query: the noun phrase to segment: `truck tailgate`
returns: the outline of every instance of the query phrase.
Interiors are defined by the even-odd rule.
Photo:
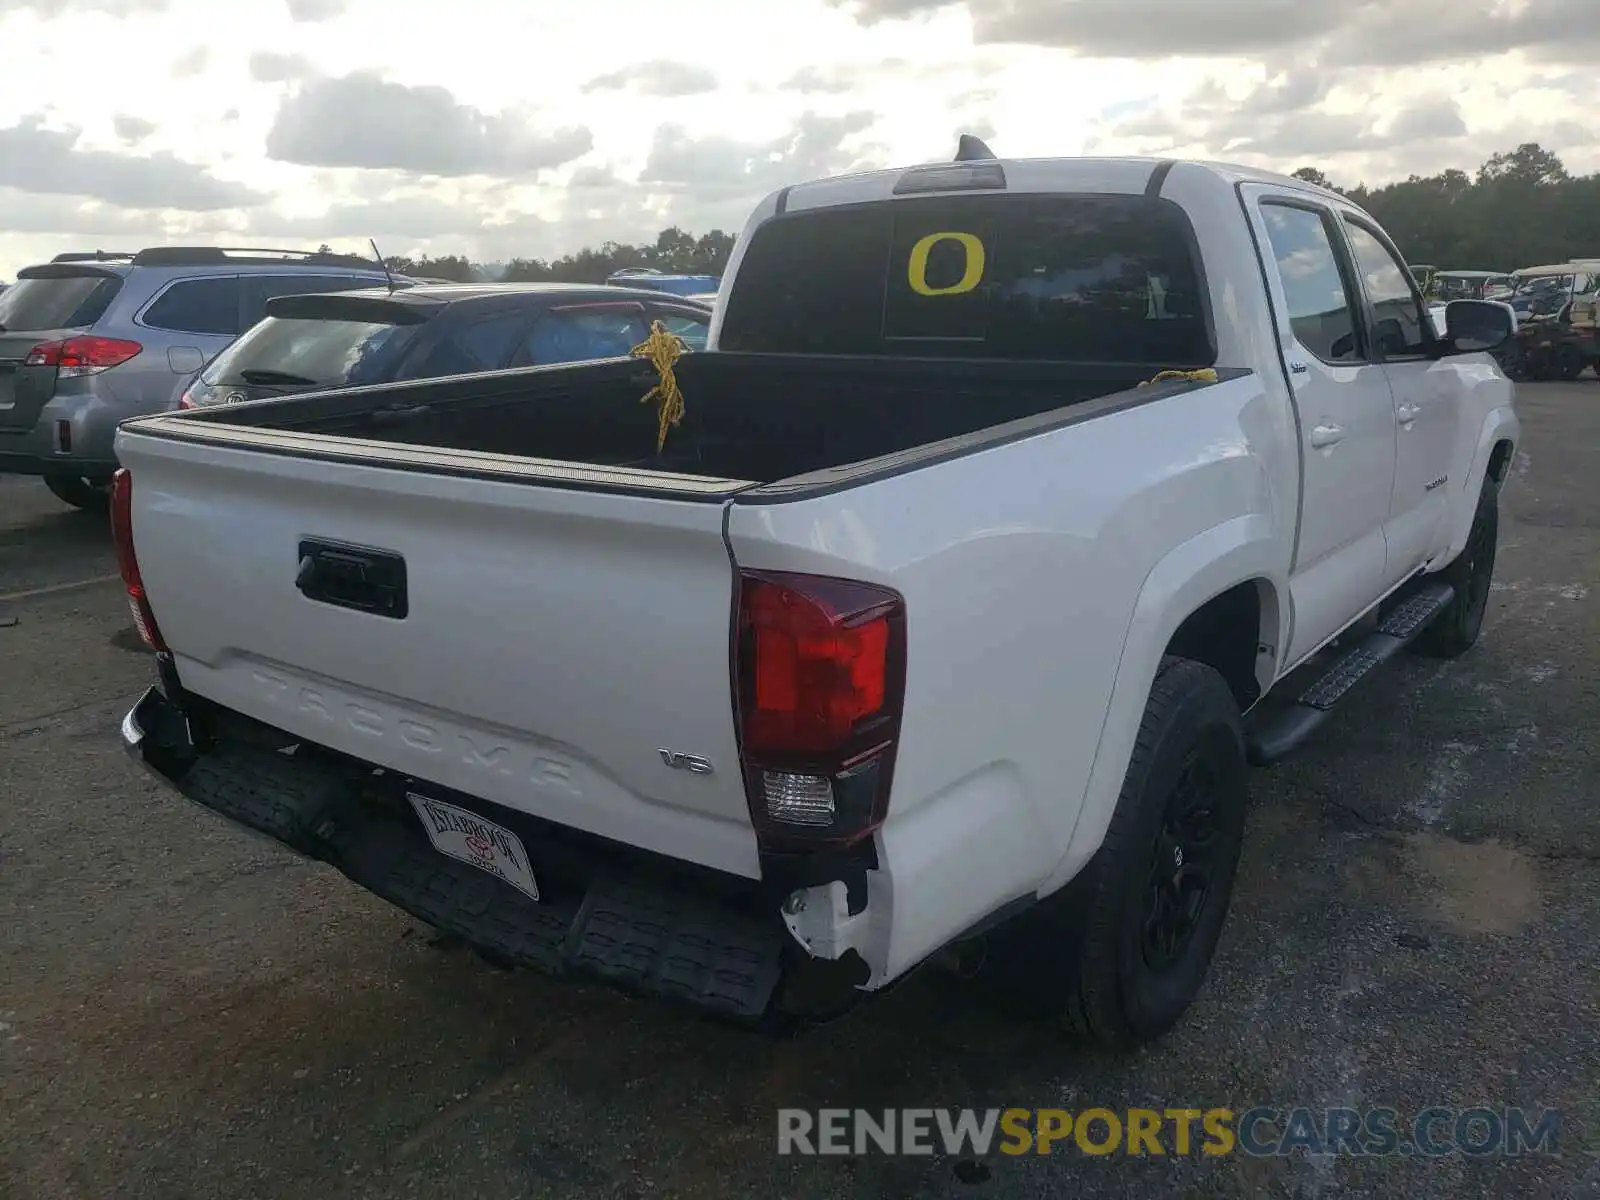
[[[760,868],[739,767],[729,668],[734,570],[723,537],[724,506],[713,488],[700,500],[557,487],[342,462],[146,436],[125,428],[117,452],[132,476],[133,536],[148,597],[185,686],[203,697],[312,741],[404,774],[619,841],[753,878]],[[357,548],[354,561],[382,584],[380,551],[404,561],[404,616],[361,611],[304,594],[307,542]],[[686,755],[708,760],[712,770],[685,771]],[[347,573],[337,589],[366,586]]]

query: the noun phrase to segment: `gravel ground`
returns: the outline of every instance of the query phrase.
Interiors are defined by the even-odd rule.
[[[1600,1196],[1600,613],[1600,382],[1523,387],[1525,440],[1506,493],[1497,586],[1482,643],[1455,664],[1406,659],[1363,692],[1303,756],[1255,778],[1256,804],[1233,914],[1210,983],[1190,1018],[1161,1045],[1124,1060],[1080,1050],[1047,1028],[1008,1021],[974,1005],[957,980],[922,975],[835,1025],[780,1042],[725,1028],[593,987],[492,970],[330,872],[273,852],[161,790],[122,758],[115,722],[152,674],[129,629],[104,520],[67,511],[34,481],[0,478],[0,1164],[0,1195],[10,1198],[590,1197],[1255,1196],[1565,1197]],[[1482,1104],[1562,1110],[1561,1155],[1467,1159],[1088,1157],[1075,1150],[967,1165],[942,1158],[779,1158],[774,1151],[777,1107],[1390,1107],[1405,1113]]]

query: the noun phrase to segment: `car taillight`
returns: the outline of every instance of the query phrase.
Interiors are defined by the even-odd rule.
[[[68,378],[92,375],[125,363],[142,352],[142,344],[133,341],[92,336],[78,336],[35,345],[24,360],[24,367],[56,367],[59,376]]]
[[[143,641],[154,650],[163,652],[167,649],[146,596],[135,551],[132,529],[132,480],[127,468],[119,468],[112,477],[110,511],[112,528],[119,569],[124,584],[135,625]]]
[[[189,391],[185,390],[181,395],[178,404],[178,409],[194,409],[196,406]]]
[[[740,573],[736,662],[738,719],[746,793],[758,841],[775,850],[854,843],[872,835],[886,817],[903,705],[906,648],[904,600],[898,593],[875,585],[814,575],[745,571]]]

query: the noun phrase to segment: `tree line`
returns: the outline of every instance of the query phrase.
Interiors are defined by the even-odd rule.
[[[396,257],[386,259],[388,267],[396,273],[466,282],[490,278],[506,282],[545,281],[580,283],[600,283],[617,270],[628,268],[650,268],[669,274],[722,275],[735,241],[734,235],[717,229],[696,237],[675,226],[660,232],[653,244],[634,245],[610,241],[554,259],[516,258],[494,272],[459,255],[414,258]]]
[[[1333,182],[1318,167],[1304,166],[1293,174],[1343,193],[1375,216],[1394,239],[1409,262],[1443,268],[1506,271],[1581,257],[1600,257],[1600,173],[1574,177],[1556,154],[1535,143],[1526,143],[1510,151],[1493,155],[1472,174],[1454,167],[1434,176],[1416,176],[1377,188]],[[389,267],[399,273],[463,281],[486,279],[599,283],[619,268],[646,267],[674,274],[722,274],[736,237],[718,229],[697,237],[675,226],[660,232],[653,244],[634,245],[611,241],[554,259],[515,258],[500,271],[490,271],[460,255],[388,259]]]
[[[1388,232],[1408,261],[1446,269],[1512,271],[1523,267],[1562,263],[1577,258],[1600,258],[1600,173],[1574,177],[1556,154],[1535,143],[1524,143],[1512,151],[1494,154],[1471,175],[1457,168],[1426,177],[1417,175],[1378,188],[1334,182],[1316,167],[1301,167],[1294,175],[1339,192],[1371,213]]]

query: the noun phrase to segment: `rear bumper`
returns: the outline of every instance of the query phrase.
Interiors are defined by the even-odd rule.
[[[536,903],[505,882],[435,851],[402,793],[428,787],[302,744],[290,755],[261,738],[218,725],[203,703],[174,703],[185,696],[168,666],[161,687],[148,690],[121,721],[121,740],[133,761],[203,809],[295,853],[327,863],[361,886],[422,920],[500,958],[553,974],[589,976],[727,1018],[751,1022],[781,1012],[812,1016],[835,1013],[853,1001],[864,975],[851,962],[811,959],[789,936],[772,897],[731,876],[655,862],[641,852],[555,828],[488,802],[427,788],[434,795],[512,829],[524,842],[542,896]]]
[[[31,428],[21,430],[0,428],[0,473],[37,475],[108,476],[118,468],[113,441],[120,421],[133,413],[112,406],[95,393],[57,395],[43,406]]]

